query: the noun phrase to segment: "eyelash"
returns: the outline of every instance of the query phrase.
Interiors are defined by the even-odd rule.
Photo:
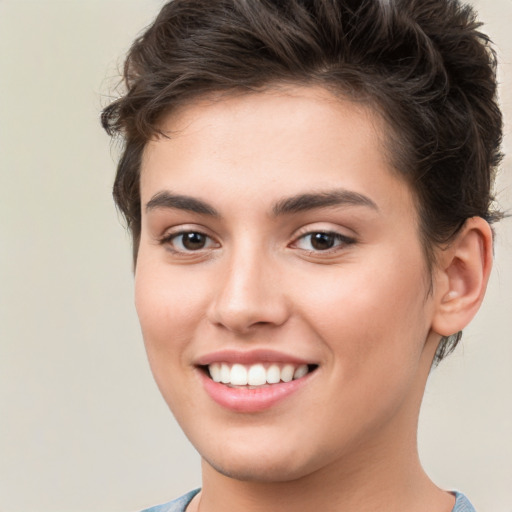
[[[309,254],[330,254],[338,251],[342,248],[356,243],[355,239],[333,231],[313,230],[302,234],[295,239],[288,247],[297,248]],[[210,236],[198,230],[181,230],[183,231],[168,233],[158,240],[161,245],[165,245],[174,253],[180,255],[199,253],[205,250],[211,249],[216,243]],[[327,242],[333,245],[324,249],[315,248],[309,249],[303,247],[299,247],[301,241],[305,241],[309,237],[311,246],[313,242],[312,237],[320,234],[320,237],[330,237]],[[189,235],[203,237],[205,242],[205,246],[194,249],[186,248],[183,243],[185,235]],[[175,240],[181,238],[181,248],[175,248]],[[319,237],[317,241],[322,240]]]
[[[350,245],[356,243],[355,239],[333,231],[313,230],[314,231],[309,231],[299,236],[290,246],[298,246],[299,242],[306,240],[309,236],[311,245],[312,241],[312,237],[316,235],[320,235],[323,237],[331,237],[332,246],[325,249],[308,249],[302,248],[302,250],[310,254],[330,254],[339,250],[342,248]]]
[[[210,246],[204,247],[199,248],[195,250],[193,249],[188,249],[184,247],[183,242],[186,235],[197,235],[204,238],[207,245],[211,245],[215,243],[212,238],[208,235],[198,230],[181,230],[183,231],[168,233],[158,240],[161,245],[166,245],[173,253],[178,254],[189,254],[198,253],[204,250],[210,249]],[[181,242],[182,248],[178,249],[175,246],[175,240],[181,238]]]

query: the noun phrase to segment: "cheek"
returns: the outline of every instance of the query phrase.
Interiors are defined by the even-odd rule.
[[[368,258],[364,264],[346,268],[336,274],[334,268],[332,275],[327,274],[322,278],[303,281],[302,293],[295,293],[303,298],[301,308],[311,325],[318,330],[321,337],[336,356],[332,361],[342,366],[347,378],[391,366],[398,367],[418,358],[428,333],[429,315],[422,257],[398,258],[396,254],[380,254],[378,258]]]
[[[376,428],[393,416],[415,385],[423,349],[428,333],[428,311],[425,305],[424,289],[419,278],[423,274],[405,269],[401,272],[388,267],[387,272],[377,275],[373,272],[359,272],[357,276],[347,274],[343,280],[329,280],[322,293],[304,295],[304,308],[308,308],[307,320],[326,348],[326,369],[333,384],[333,394],[323,405],[328,416],[324,423],[346,425],[340,432],[340,437],[345,432],[357,432],[363,424],[369,429]]]
[[[135,304],[148,354],[152,368],[161,358],[167,366],[174,361],[178,361],[198,324],[198,320],[204,307],[205,290],[196,284],[202,280],[190,279],[186,272],[170,272],[169,267],[156,261],[139,261],[135,278]]]
[[[181,411],[182,404],[192,400],[189,389],[182,384],[192,375],[193,367],[190,363],[189,346],[199,323],[199,311],[201,307],[198,303],[201,291],[189,284],[183,277],[183,273],[170,273],[168,266],[153,262],[139,260],[135,278],[135,304],[140,323],[149,364],[158,388],[172,411]]]

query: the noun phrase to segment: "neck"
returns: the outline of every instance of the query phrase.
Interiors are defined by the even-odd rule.
[[[261,512],[271,510],[289,511],[338,510],[346,512],[367,511],[384,512],[400,510],[419,512],[450,512],[454,502],[453,498],[439,490],[425,474],[419,462],[415,448],[413,457],[402,444],[377,453],[371,446],[364,454],[359,452],[357,457],[348,455],[342,461],[292,481],[270,482],[241,481],[226,476],[219,473],[203,460],[203,490],[201,495],[199,512],[233,512],[243,510],[249,512]]]

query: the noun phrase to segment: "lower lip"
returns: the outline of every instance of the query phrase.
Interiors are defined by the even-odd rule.
[[[301,378],[285,383],[284,382],[253,389],[245,388],[236,388],[215,382],[201,371],[200,371],[202,383],[208,395],[218,404],[233,411],[246,413],[263,411],[270,408],[280,402],[291,396],[304,386],[309,379],[311,372]]]

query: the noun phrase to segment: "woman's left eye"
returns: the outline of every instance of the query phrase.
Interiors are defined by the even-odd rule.
[[[336,247],[352,244],[356,240],[334,232],[326,232],[320,231],[318,232],[311,232],[304,235],[297,239],[297,240],[293,245],[300,249],[312,252],[324,251],[328,251]]]

